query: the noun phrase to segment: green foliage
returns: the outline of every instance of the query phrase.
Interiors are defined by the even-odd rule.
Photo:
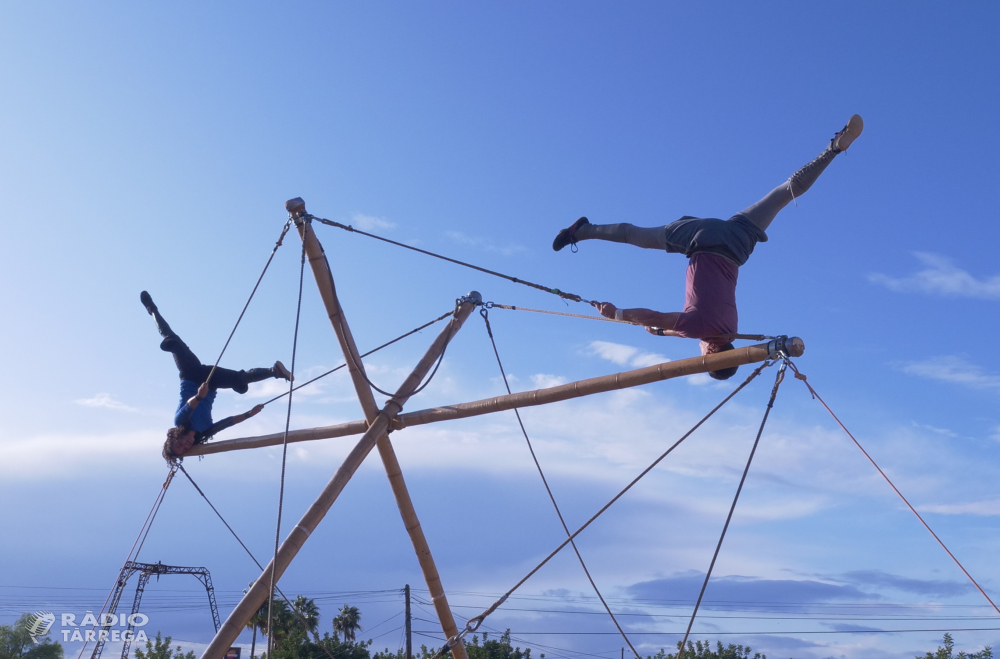
[[[465,648],[470,659],[531,659],[531,649],[526,647],[523,651],[518,647],[513,647],[511,643],[510,632],[508,628],[498,639],[490,640],[488,632],[484,632],[481,645],[477,635],[473,635],[471,641],[466,641]],[[419,652],[414,653],[415,659],[429,659],[434,656],[439,648],[427,648],[426,645],[422,645]],[[379,654],[373,655],[372,659],[402,659],[402,654],[390,654],[387,650],[385,654]],[[446,659],[451,659],[451,653],[445,655]],[[541,659],[545,658],[545,654],[540,654]]]
[[[466,643],[465,648],[470,659],[530,659],[531,651],[528,647],[522,652],[519,647],[515,648],[511,645],[510,632],[509,628],[496,640],[490,640],[487,632],[484,632],[482,645],[479,644],[478,636],[473,635],[471,643]]]
[[[968,654],[961,650],[958,654],[954,654],[954,643],[953,638],[949,633],[945,633],[943,638],[944,646],[939,646],[936,652],[933,653],[929,652],[922,656],[917,656],[916,659],[993,659],[993,653],[990,646],[985,646],[983,650],[979,652]]]
[[[34,620],[33,614],[25,613],[12,625],[0,625],[0,659],[63,659],[63,649],[60,643],[51,641],[48,635],[38,638],[38,643],[33,642],[29,631]]]
[[[266,601],[262,606],[260,626],[262,633],[270,637],[272,633],[271,627],[273,626],[274,641],[279,642],[291,633],[302,629],[302,624],[300,620],[291,610],[285,600],[276,598],[273,602],[273,608],[269,616],[268,611],[268,605]]]
[[[301,595],[297,596],[292,605],[295,610],[293,614],[296,623],[300,628],[304,624],[309,633],[315,635],[318,629],[319,617],[319,610],[314,600]],[[358,614],[359,619],[361,614]]]
[[[687,648],[683,654],[683,659],[766,659],[766,655],[756,652],[751,656],[752,649],[748,646],[730,644],[726,646],[717,641],[715,650],[713,650],[709,641],[688,641]],[[650,656],[646,659],[677,659],[677,654],[668,654],[662,649],[656,654]],[[677,642],[678,655],[683,642]]]
[[[168,636],[164,638],[158,630],[155,639],[147,639],[144,650],[138,647],[135,651],[135,655],[136,659],[196,659],[196,654],[192,651],[184,653],[179,645],[173,651],[171,648],[172,637]]]
[[[345,604],[340,610],[337,616],[333,619],[332,623],[335,637],[341,637],[346,641],[353,641],[356,637],[356,632],[361,630],[360,621],[361,615],[357,607],[350,606]]]
[[[273,648],[270,654],[262,653],[259,659],[404,659],[403,650],[393,651],[386,649],[372,654],[370,648],[372,641],[356,641],[356,632],[361,629],[360,622],[361,615],[358,608],[345,604],[333,620],[334,634],[325,633],[320,639],[315,632],[319,619],[319,610],[313,600],[300,596],[292,603],[301,616],[291,611],[283,600],[275,600],[272,623],[274,630]],[[497,639],[490,639],[488,634],[484,633],[481,644],[478,636],[473,636],[471,641],[465,644],[470,659],[531,659],[531,650],[512,647],[509,629]],[[267,603],[253,616],[257,621],[255,626],[267,633]],[[414,655],[418,659],[428,659],[434,655],[438,648],[430,649],[424,646]],[[137,659],[193,659],[188,657],[152,656],[139,656],[137,651]],[[164,645],[169,645],[169,637]]]
[[[372,641],[343,641],[325,632],[322,639],[317,639],[318,643],[310,638],[301,628],[300,622],[300,629],[290,632],[279,640],[271,656],[264,654],[260,659],[330,659],[331,655],[335,659],[370,659],[370,653],[368,647]]]

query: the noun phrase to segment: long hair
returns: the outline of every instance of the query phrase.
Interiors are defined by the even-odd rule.
[[[188,429],[178,426],[168,429],[166,436],[166,440],[163,445],[162,456],[169,464],[177,464],[183,457],[176,454],[173,449],[173,442],[184,434]]]

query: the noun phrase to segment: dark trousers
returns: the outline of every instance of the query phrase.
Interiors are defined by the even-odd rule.
[[[212,370],[211,366],[203,364],[193,352],[170,327],[157,310],[153,314],[159,331],[163,339],[160,345],[161,350],[171,353],[178,370],[180,379],[200,383],[205,382]],[[248,392],[248,384],[273,376],[273,368],[254,368],[248,372],[243,370],[237,371],[230,369],[218,367],[212,375],[209,385],[210,389],[231,389],[240,394]]]

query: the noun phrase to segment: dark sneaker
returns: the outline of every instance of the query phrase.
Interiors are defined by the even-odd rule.
[[[864,127],[863,118],[859,115],[855,114],[850,119],[843,129],[837,133],[831,141],[831,149],[838,153],[845,151],[862,132]]]
[[[291,372],[285,367],[281,361],[276,361],[273,366],[274,374],[275,379],[283,379],[290,382],[293,381],[293,376]]]
[[[143,305],[146,309],[149,314],[152,315],[157,311],[157,308],[148,292],[142,291],[140,295],[140,300]]]
[[[554,251],[559,251],[568,245],[575,245],[577,241],[575,236],[577,231],[580,227],[590,223],[586,217],[580,217],[574,224],[567,228],[560,231],[557,235],[553,242],[552,247]]]

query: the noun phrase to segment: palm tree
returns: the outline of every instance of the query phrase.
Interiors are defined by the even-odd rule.
[[[306,632],[312,634],[317,643],[319,642],[317,635],[319,619],[319,610],[314,600],[299,594],[292,604],[294,611],[295,618],[304,626]]]
[[[273,610],[269,616],[267,600],[263,603],[259,612],[262,618],[260,628],[263,634],[269,638],[270,644],[272,650],[288,635],[291,630],[300,624],[297,618],[290,609],[287,602],[282,599],[273,599]]]
[[[350,606],[346,604],[339,610],[339,614],[332,620],[335,638],[338,634],[342,634],[344,641],[354,641],[356,637],[356,632],[361,630],[360,619],[360,613],[357,607]]]
[[[250,617],[245,626],[253,630],[250,659],[255,659],[255,652],[256,638],[258,630],[263,631],[267,624],[267,602],[265,601],[257,611]],[[243,590],[245,595],[255,582],[250,582],[247,590]]]

